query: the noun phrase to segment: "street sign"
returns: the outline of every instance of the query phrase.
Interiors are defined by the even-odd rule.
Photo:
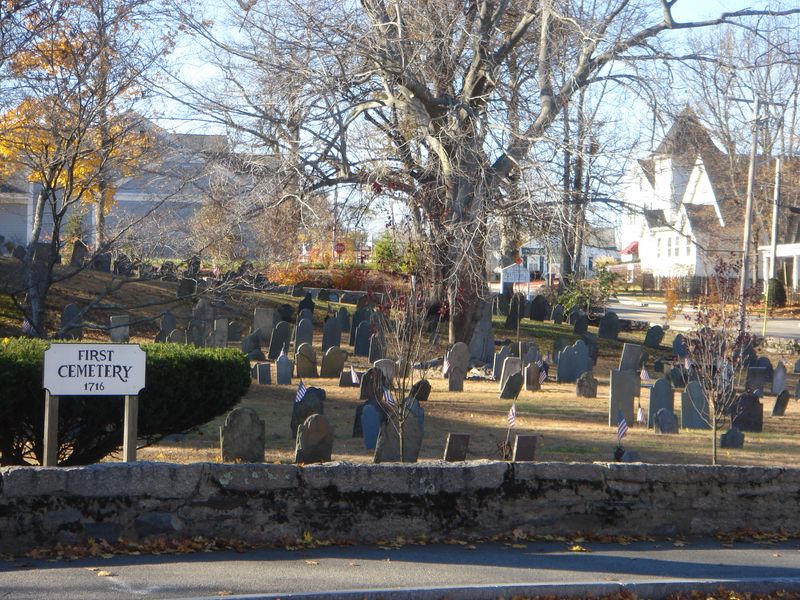
[[[137,344],[112,344],[108,343],[76,344],[65,344],[53,343],[44,353],[44,388],[53,396],[100,396],[107,395],[122,396],[137,395],[145,386],[145,353]]]
[[[345,244],[341,242],[337,242],[334,247],[336,254],[340,254],[344,252],[346,248]]]

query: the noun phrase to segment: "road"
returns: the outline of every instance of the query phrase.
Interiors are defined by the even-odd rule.
[[[261,598],[303,598],[442,598],[494,598],[503,595],[610,593],[626,587],[645,597],[659,597],[677,589],[709,589],[723,581],[726,588],[741,591],[764,589],[765,581],[774,589],[800,590],[800,541],[792,540],[769,546],[738,542],[729,548],[714,539],[686,541],[636,542],[628,545],[579,542],[585,552],[571,551],[568,542],[528,542],[523,544],[477,543],[473,549],[463,545],[409,545],[393,549],[370,546],[336,547],[290,551],[270,549],[241,553],[227,552],[153,556],[146,555],[50,562],[25,559],[0,562],[0,598],[20,600],[63,599],[110,600],[238,597]],[[349,596],[343,590],[359,590]]]

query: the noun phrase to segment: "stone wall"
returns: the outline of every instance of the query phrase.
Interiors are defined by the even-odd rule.
[[[299,539],[306,531],[318,539],[365,542],[422,536],[456,538],[481,537],[522,529],[527,534],[706,535],[746,528],[764,531],[797,530],[800,518],[800,469],[623,464],[474,462],[458,464],[432,462],[409,465],[333,463],[319,466],[132,463],[112,463],[70,468],[12,467],[0,469],[0,553],[17,553],[58,542],[73,543],[88,538],[135,539],[158,534],[178,538],[198,535],[266,543]]]

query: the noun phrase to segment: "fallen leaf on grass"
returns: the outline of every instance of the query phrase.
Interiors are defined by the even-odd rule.
[[[590,550],[578,544],[575,544],[569,548],[569,551],[574,552],[590,552]]]
[[[103,570],[98,570],[97,572],[96,570],[96,575],[102,577],[108,577],[113,576],[113,573],[109,571]]]

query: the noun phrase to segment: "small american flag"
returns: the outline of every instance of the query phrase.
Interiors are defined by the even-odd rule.
[[[539,380],[539,384],[541,385],[542,384],[546,381],[548,377],[548,373],[544,365],[540,365]]]
[[[22,324],[22,332],[25,336],[30,335],[33,331],[33,327],[29,320],[25,317]]]
[[[688,356],[684,358],[684,365],[686,370],[689,370],[691,366],[691,362]]]
[[[645,366],[642,366],[640,373],[640,379],[643,381],[641,382],[650,383],[652,380],[647,370],[646,370]]]
[[[626,421],[621,410],[618,410],[618,430],[617,435],[618,439],[618,443],[621,447],[622,443],[622,438],[627,434],[628,428]]]
[[[351,364],[351,380],[353,384],[358,385],[360,384],[360,379],[358,374],[355,370],[353,366]]]
[[[447,376],[449,372],[450,366],[449,360],[447,355],[444,356],[442,371],[443,371],[443,376]]]
[[[283,356],[285,356],[285,345],[284,345],[281,350],[280,355],[279,353],[279,358]]]
[[[511,407],[508,414],[507,419],[508,427],[512,429],[515,425],[516,419],[516,413],[515,402]]]
[[[298,385],[297,391],[296,393],[295,402],[301,402],[304,397],[306,393],[307,389],[302,379],[301,379]]]
[[[637,424],[643,426],[646,422],[644,410],[641,406],[638,407],[637,416]]]
[[[396,404],[394,398],[392,397],[390,389],[388,387],[384,387],[383,390],[384,399],[387,404],[391,406],[393,406]]]

